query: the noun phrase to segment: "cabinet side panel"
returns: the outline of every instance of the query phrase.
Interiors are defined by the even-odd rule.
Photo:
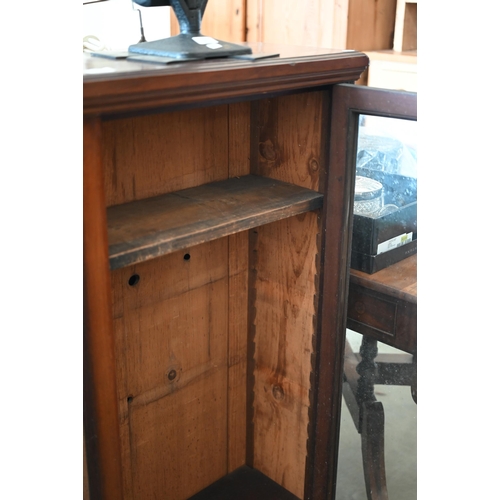
[[[104,164],[107,206],[128,202],[228,178],[228,106],[224,105],[191,110],[152,115],[108,121],[103,124]]]
[[[124,462],[129,470],[125,476],[126,498],[168,498],[172,500],[185,499],[227,473],[228,385],[228,238],[223,238],[206,244],[112,272],[113,310],[116,341],[118,388]]]
[[[316,276],[319,224],[318,213],[312,212],[261,227],[256,231],[251,231],[251,281],[252,313],[254,397],[253,404],[253,424],[251,440],[253,444],[253,465],[300,498],[304,495],[309,416],[312,358],[314,347],[317,282]],[[251,172],[323,192],[328,146],[329,95],[324,91],[315,91],[261,101],[252,106],[252,125]]]
[[[252,173],[276,179],[314,190],[319,190],[325,161],[324,144],[324,104],[327,97],[324,91],[316,91],[259,101],[253,105],[252,114],[253,125],[252,132],[252,160],[251,165]]]
[[[314,331],[316,262],[318,225],[318,213],[312,212],[261,227],[252,233],[254,296],[254,337],[253,466],[267,475],[300,498],[303,498],[307,449],[312,341]]]

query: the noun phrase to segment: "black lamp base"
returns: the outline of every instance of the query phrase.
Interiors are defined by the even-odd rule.
[[[251,48],[244,46],[218,40],[208,36],[182,33],[175,36],[159,40],[131,45],[128,50],[133,54],[137,54],[190,60],[226,57],[248,54],[252,53]]]

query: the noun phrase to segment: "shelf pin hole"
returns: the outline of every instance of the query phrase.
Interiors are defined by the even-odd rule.
[[[187,253],[184,255],[184,260],[189,261],[191,256],[189,255],[191,254]]]
[[[137,274],[135,274],[131,276],[128,282],[128,283],[130,286],[134,286],[137,285],[140,279],[140,276]]]

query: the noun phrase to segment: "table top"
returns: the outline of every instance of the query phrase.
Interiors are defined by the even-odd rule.
[[[354,269],[350,269],[350,283],[358,285],[368,289],[376,291],[392,297],[412,303],[417,303],[417,254],[416,254],[377,272],[371,275]]]

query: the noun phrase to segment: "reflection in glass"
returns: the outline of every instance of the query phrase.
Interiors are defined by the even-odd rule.
[[[356,148],[356,182],[355,186],[350,285],[349,293],[340,440],[337,479],[336,500],[368,499],[417,500],[416,439],[416,306],[417,198],[417,121],[359,114],[358,140]]]

